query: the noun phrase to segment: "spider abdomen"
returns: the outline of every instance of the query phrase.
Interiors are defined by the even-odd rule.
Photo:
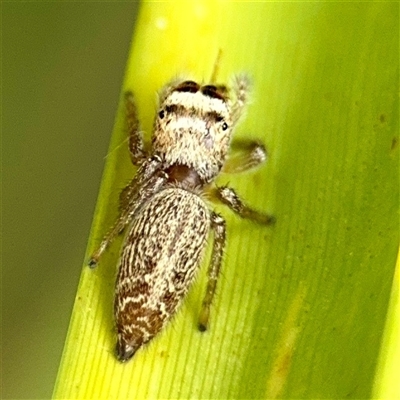
[[[153,338],[176,312],[195,277],[205,248],[210,227],[210,214],[204,201],[197,195],[181,188],[169,187],[156,194],[146,203],[132,222],[127,233],[121,256],[116,286],[116,292],[114,308],[118,335],[117,356],[120,361],[128,361],[138,349]]]

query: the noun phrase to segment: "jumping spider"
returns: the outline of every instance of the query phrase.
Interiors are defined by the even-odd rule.
[[[199,320],[199,329],[203,331],[207,329],[211,304],[215,293],[225,243],[226,229],[224,219],[209,208],[204,198],[220,201],[241,217],[251,219],[263,224],[271,224],[274,220],[273,216],[258,212],[245,205],[231,187],[217,187],[213,182],[220,172],[234,173],[247,170],[260,164],[267,158],[264,146],[254,141],[246,147],[245,154],[227,160],[233,130],[242,114],[248,98],[249,81],[245,76],[235,78],[232,90],[234,98],[228,97],[228,88],[222,85],[201,85],[193,81],[178,81],[166,85],[160,93],[159,110],[155,120],[151,149],[145,149],[132,93],[126,93],[125,98],[129,135],[129,147],[132,164],[139,166],[136,175],[120,195],[121,211],[116,222],[91,257],[88,265],[95,267],[102,253],[120,232],[129,224],[122,251],[116,284],[114,310],[118,337],[115,356],[122,362],[129,360],[141,346],[150,341],[176,313],[197,273],[206,245],[210,230],[214,233],[207,288]]]

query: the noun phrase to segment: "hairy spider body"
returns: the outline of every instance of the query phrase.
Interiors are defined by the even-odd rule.
[[[261,144],[253,142],[248,144],[244,155],[227,160],[232,132],[245,106],[249,85],[246,77],[238,77],[233,87],[234,100],[228,98],[228,90],[225,86],[201,85],[192,81],[173,82],[164,87],[160,94],[159,111],[155,120],[151,150],[144,149],[132,93],[125,95],[129,136],[129,145],[132,163],[139,166],[137,174],[121,194],[121,213],[115,224],[90,259],[90,266],[95,266],[102,253],[119,232],[129,226],[123,245],[116,284],[114,310],[118,337],[116,351],[117,360],[124,362],[130,359],[136,351],[155,336],[176,313],[195,277],[203,256],[210,230],[214,233],[212,252],[208,275],[208,283],[199,321],[199,330],[205,330],[208,324],[210,308],[215,292],[225,244],[225,220],[210,209],[204,198],[221,201],[242,217],[266,224],[273,222],[273,217],[256,211],[244,205],[233,189],[226,187],[216,187],[212,182],[223,168],[228,172],[242,172],[259,164],[266,159],[265,149]]]
[[[133,221],[125,242],[129,244],[123,248],[117,281],[115,299],[115,315],[119,337],[117,352],[122,359],[126,358],[130,351],[135,350],[155,336],[175,313],[194,278],[202,257],[209,231],[210,223],[209,211],[204,203],[198,196],[183,189],[171,187],[163,190],[152,197]]]

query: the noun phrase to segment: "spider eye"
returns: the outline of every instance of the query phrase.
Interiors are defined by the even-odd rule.
[[[162,119],[163,119],[165,115],[165,111],[163,110],[161,110],[158,115],[159,115],[159,118]]]
[[[228,125],[225,121],[222,126],[222,128],[225,132],[226,129],[228,129]]]

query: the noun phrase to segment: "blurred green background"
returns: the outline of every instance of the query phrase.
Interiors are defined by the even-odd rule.
[[[138,2],[15,2],[2,2],[2,204],[3,208],[2,295],[2,398],[50,398],[62,351],[81,268],[106,154],[113,125],[131,37],[137,11]]]

